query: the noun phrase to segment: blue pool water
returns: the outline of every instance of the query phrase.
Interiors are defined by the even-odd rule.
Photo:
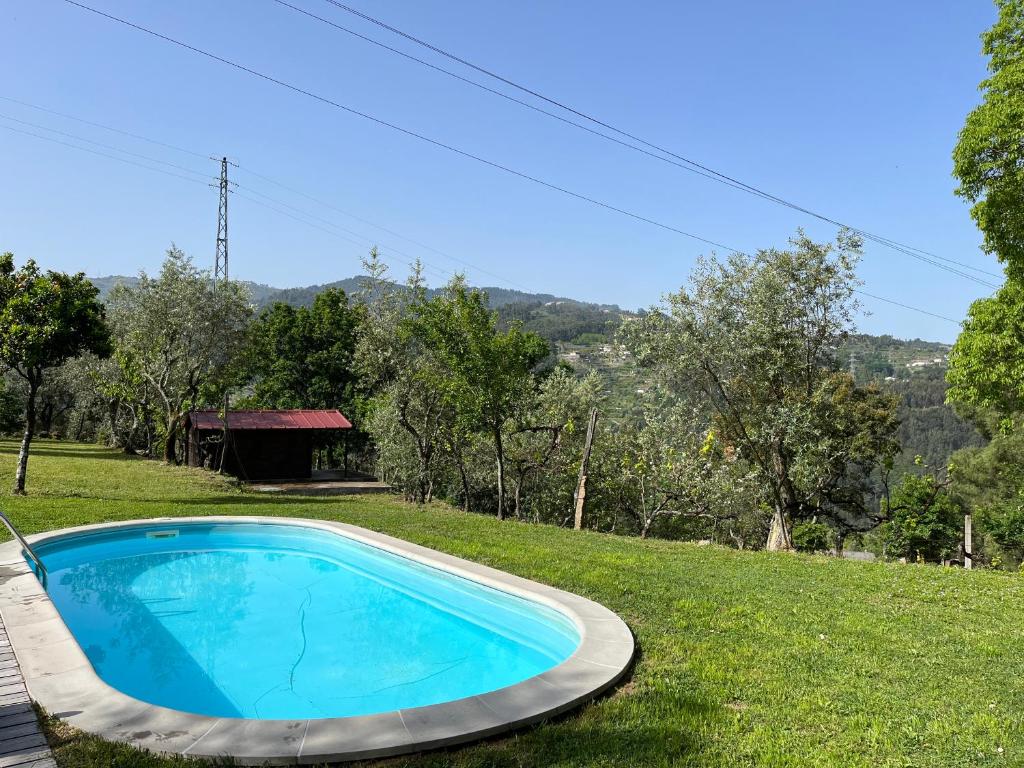
[[[581,642],[576,629],[566,616],[546,607],[328,532],[299,526],[233,523],[152,526],[85,534],[37,547],[49,572],[48,593],[102,680],[129,695],[154,704],[204,715],[266,719],[346,717],[438,703],[499,689],[543,672],[565,660]]]

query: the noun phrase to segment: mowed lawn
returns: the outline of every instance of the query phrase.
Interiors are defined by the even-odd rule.
[[[739,552],[718,547],[633,539],[510,522],[459,512],[440,504],[419,508],[388,497],[275,498],[240,492],[210,473],[166,466],[88,445],[46,441],[36,443],[29,468],[27,499],[10,497],[17,445],[0,440],[0,504],[27,533],[89,522],[176,515],[253,514],[337,519],[387,533],[590,597],[622,615],[637,637],[640,657],[630,678],[611,695],[556,721],[478,746],[387,761],[394,766],[814,766],[943,766],[1024,765],[1024,577],[1008,574],[841,561],[822,557]],[[61,767],[165,766],[186,764],[107,744],[51,724],[50,734]]]

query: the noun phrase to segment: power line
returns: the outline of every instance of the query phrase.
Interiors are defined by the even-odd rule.
[[[742,186],[717,178],[712,175],[673,160],[664,156],[609,135],[551,111],[547,110],[498,90],[485,85],[381,42],[283,0],[273,0],[278,4],[401,57],[496,96],[609,141],[688,171],[746,192]]]
[[[465,260],[427,245],[393,230],[340,208],[335,205],[246,167],[233,163],[237,169],[325,207],[392,235],[412,244],[498,280],[527,292],[534,290]],[[84,119],[77,116],[6,96],[0,94],[0,99],[49,114],[113,132],[159,146],[205,159],[216,159],[212,156],[108,125]],[[135,154],[122,149],[113,147],[81,137],[23,121],[8,116],[0,115],[10,120],[74,138],[78,140],[106,147],[127,154]],[[198,173],[190,169],[143,155],[134,155],[155,162],[185,170],[191,173]],[[407,257],[414,258],[392,247],[379,244],[382,248]],[[233,186],[238,187],[237,182],[230,182]]]
[[[276,200],[258,190],[248,187],[242,186],[236,182],[231,182],[234,187],[245,189],[251,193],[259,196],[277,205],[286,207],[304,216],[308,216],[323,222],[333,228],[329,228],[306,220],[294,214],[287,211],[251,197],[237,190],[232,193],[238,197],[304,224],[325,232],[336,238],[352,244],[361,248],[366,246],[353,240],[352,240],[333,230],[334,227],[340,228],[359,238],[373,244],[374,241],[348,229],[341,227],[326,219],[320,218],[302,210],[281,201]],[[199,179],[182,175],[165,170],[161,168],[156,168],[115,156],[93,150],[86,146],[82,146],[28,131],[3,125],[0,126],[6,130],[59,144],[84,152],[104,158],[106,158],[147,170],[148,171],[153,171],[200,184],[206,183]],[[955,319],[907,304],[880,296],[875,295],[859,289],[854,289],[855,292],[876,300],[881,301],[916,312],[940,319],[958,326],[959,324]],[[423,261],[422,259],[416,259],[422,264],[424,268],[431,270],[445,278],[453,274],[453,272],[444,270],[438,267]],[[152,158],[140,155],[135,155],[135,157],[139,157],[151,162],[161,162],[155,158]],[[86,141],[89,140],[73,134],[62,134],[80,140]],[[113,149],[117,152],[125,152],[117,147],[110,147],[110,145],[103,145]],[[402,253],[389,248],[392,252],[409,257],[408,254],[400,254]],[[185,169],[197,175],[203,175],[196,171]],[[728,249],[737,254],[742,252],[735,249]],[[411,267],[414,262],[407,262]],[[152,143],[162,143],[157,140]],[[109,130],[116,130],[113,127]]]
[[[353,108],[331,99],[178,40],[158,32],[73,0],[64,0],[69,4],[163,40],[195,53],[219,62],[274,84],[380,125],[525,180],[631,218],[712,246],[733,252],[737,250],[720,243],[694,234],[673,226],[568,189],[477,155]]]
[[[210,174],[205,174],[195,171],[190,168],[137,153],[55,129],[22,120],[0,113],[0,118],[26,126],[45,131],[120,153],[145,160],[199,176],[205,179],[211,178]]]
[[[36,138],[110,159],[191,182],[205,185],[205,182],[195,178],[157,168],[120,157],[77,145],[53,138],[5,125],[0,125],[0,128],[16,133]]]
[[[535,290],[497,274],[465,260],[406,236],[398,232],[352,213],[322,199],[308,194],[291,186],[287,185],[244,166],[238,166],[240,170],[287,191],[305,198],[313,202],[389,234],[423,249],[434,253],[442,257],[461,264],[483,274],[527,292]],[[379,245],[398,254],[408,256],[392,246]]]
[[[558,120],[649,156],[799,212],[835,226],[846,228],[869,240],[932,265],[944,268],[936,260],[999,279],[999,274],[953,259],[948,258],[845,223],[763,190],[642,138],[476,64],[336,0],[324,0],[332,5],[449,59],[615,133],[641,145],[630,144],[480,84],[367,37],[281,0],[274,0],[278,3],[413,61]],[[955,270],[948,269],[953,273],[991,287],[996,287]]]
[[[925,315],[952,323],[960,327],[961,322],[947,316],[935,313],[905,304],[897,301],[872,294],[860,289],[853,289],[858,293],[864,296]]]
[[[253,176],[395,236],[500,281],[528,292],[533,290],[469,262],[407,237],[395,231],[337,207],[323,200],[250,169],[228,161],[231,165]],[[61,117],[206,159],[216,159],[193,151],[108,125],[98,123],[34,104],[0,95],[0,99]],[[186,167],[59,130],[0,114],[0,118],[9,120],[28,126],[58,134],[62,136],[184,171],[206,179],[217,178]],[[410,266],[417,258],[394,247],[345,228],[278,200],[250,187],[241,187],[278,205],[288,207],[295,211],[353,235],[388,252],[405,257]],[[62,145],[124,162],[128,162],[121,158],[94,151],[65,142],[56,141]],[[426,268],[447,278],[455,273],[420,260]],[[0,127],[40,139],[53,140],[27,131],[20,131],[0,124]],[[239,195],[251,202],[260,204],[283,215],[288,215],[283,212],[244,195]],[[231,180],[232,193],[242,186]],[[308,221],[291,216],[295,220],[311,226]],[[160,171],[138,163],[130,163],[151,170]],[[168,174],[180,178],[189,178],[176,174]],[[354,240],[352,244],[361,245]],[[328,233],[337,236],[333,231]]]
[[[364,244],[338,233],[329,222],[327,227],[308,220],[277,206],[288,205],[275,200],[276,205],[264,201],[241,192],[233,192],[237,197],[265,208],[304,225],[321,231],[331,236],[364,249]],[[405,262],[411,269],[416,261],[426,270],[431,271],[445,279],[449,279],[453,274],[434,265],[419,260]],[[303,212],[306,216],[311,215]]]
[[[205,159],[210,159],[210,155],[198,152],[117,128],[108,125],[87,120],[68,114],[6,96],[0,95],[0,99],[16,104],[95,127],[110,131],[149,143]]]
[[[148,165],[68,142],[17,128],[0,124],[0,128],[13,132],[95,155],[205,186],[210,185],[206,181]],[[237,196],[293,219],[308,226],[314,227],[331,235],[345,240],[362,248],[364,244],[344,237],[333,231],[317,225],[254,198],[233,191]],[[454,273],[445,270],[420,260],[423,267],[447,279]],[[157,159],[135,153],[127,153],[154,163],[162,163]],[[80,141],[91,141],[75,135],[57,132]],[[127,151],[108,145],[100,145],[122,153]],[[199,172],[188,169],[184,169],[198,176],[203,176]],[[263,195],[281,206],[286,204]],[[372,239],[363,237],[367,242],[374,243]],[[233,186],[239,186],[234,182],[229,182]],[[256,194],[263,194],[249,189]],[[413,262],[406,262],[411,266]],[[394,250],[388,247],[389,252]]]

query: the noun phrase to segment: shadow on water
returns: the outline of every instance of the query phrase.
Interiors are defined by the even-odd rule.
[[[173,552],[137,557],[105,560],[68,569],[51,582],[49,591],[60,612],[101,678],[127,694],[153,703],[193,712],[202,701],[203,713],[235,718],[242,714],[194,659],[210,657],[226,628],[244,616],[244,596],[236,587],[229,596],[208,580],[208,569],[188,567],[197,553]],[[177,593],[141,599],[131,587],[144,571],[174,562],[177,566],[173,591],[188,595],[203,594],[215,601],[207,615],[198,615]],[[193,621],[211,623],[211,631],[199,632],[197,647],[184,648],[163,622],[187,615],[193,616]],[[216,579],[231,580],[236,573],[228,559]],[[213,623],[220,631],[212,631]]]

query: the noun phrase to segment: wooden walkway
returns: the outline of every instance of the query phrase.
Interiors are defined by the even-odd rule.
[[[12,650],[6,629],[0,619],[0,768],[57,768],[33,708],[17,661]]]

